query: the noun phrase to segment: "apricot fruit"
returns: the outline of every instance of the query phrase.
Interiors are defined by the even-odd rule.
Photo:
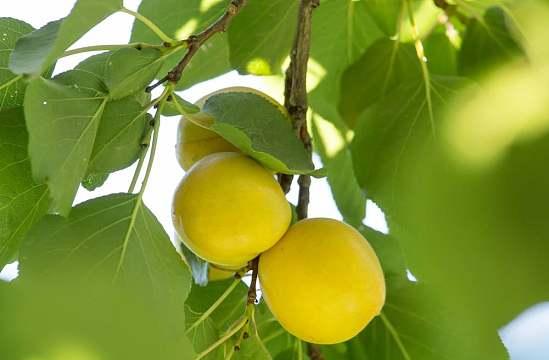
[[[213,131],[207,129],[195,124],[189,120],[182,116],[179,123],[177,135],[176,154],[179,164],[184,170],[188,170],[194,163],[206,156],[213,153],[224,152],[238,152],[239,149]],[[195,105],[202,107],[208,98],[217,94],[231,92],[250,92],[261,96],[277,106],[281,112],[287,111],[278,102],[267,95],[255,89],[246,87],[230,87],[218,90],[203,97],[196,102]]]
[[[272,248],[261,254],[259,262],[259,277],[263,296],[272,313],[286,330],[300,339],[317,344],[332,344],[345,341],[355,336],[376,316],[380,313],[385,301],[385,284],[383,272],[375,252],[363,236],[351,226],[337,220],[319,218],[302,220],[291,226],[287,233]]]
[[[184,244],[199,257],[223,268],[236,269],[244,266],[252,259],[275,244],[287,230],[291,220],[291,209],[273,174],[254,160],[239,153],[224,152],[209,155],[198,162],[187,172],[175,192],[172,209],[172,218],[175,229]]]

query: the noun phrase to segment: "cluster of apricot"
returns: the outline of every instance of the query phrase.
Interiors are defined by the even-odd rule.
[[[381,310],[385,300],[385,285],[383,273],[376,254],[363,236],[351,226],[337,220],[320,218],[302,220],[292,225],[291,208],[272,171],[245,155],[217,134],[182,117],[178,133],[177,156],[181,165],[187,172],[175,192],[173,204],[173,220],[176,231],[184,244],[199,257],[210,263],[210,280],[228,277],[236,271],[246,267],[249,261],[259,256],[259,279],[263,296],[272,313],[286,330],[302,340],[318,344],[332,344],[350,339],[363,329]],[[252,89],[230,88],[221,91],[257,91]],[[272,101],[267,95],[259,94]],[[196,104],[202,105],[205,99]]]

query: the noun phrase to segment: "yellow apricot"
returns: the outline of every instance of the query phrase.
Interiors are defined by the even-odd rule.
[[[302,220],[292,226],[278,243],[260,256],[259,267],[259,276],[263,295],[272,313],[286,330],[300,339],[317,344],[332,344],[345,341],[355,336],[376,316],[380,313],[385,301],[385,284],[383,272],[376,254],[364,237],[356,230],[350,226],[337,220],[320,218]]]
[[[234,277],[235,275],[235,271],[218,268],[210,265],[208,268],[208,281],[216,281],[223,280]]]
[[[183,116],[180,121],[177,134],[176,155],[180,165],[184,170],[188,170],[192,165],[202,158],[212,153],[225,152],[237,152],[240,150],[213,131],[207,129],[197,125],[187,119]],[[281,112],[287,111],[278,102],[267,95],[255,89],[246,87],[231,87],[218,90],[203,97],[194,103],[201,108],[208,98],[217,94],[231,92],[248,92],[260,95],[278,107]]]
[[[186,246],[198,256],[209,262],[225,268],[239,268],[245,266],[247,262],[274,245],[286,231],[291,221],[291,209],[272,173],[253,160],[239,153],[225,153],[212,154],[199,161],[188,171],[175,192],[172,210],[172,217],[175,229]]]

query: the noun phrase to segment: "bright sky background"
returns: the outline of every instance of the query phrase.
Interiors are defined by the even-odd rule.
[[[171,203],[173,191],[184,174],[176,160],[174,152],[178,117],[162,118],[160,130],[160,138],[152,174],[144,197],[145,202],[157,217],[169,234],[173,234],[173,227],[171,221]],[[539,305],[525,312],[502,330],[501,335],[514,360],[549,360],[549,302]],[[23,20],[38,28],[69,13],[76,0],[1,0],[0,17],[12,17]],[[75,48],[91,45],[128,43],[133,18],[125,14],[115,14],[96,27],[73,46]],[[178,94],[187,100],[194,101],[217,89],[232,86],[248,86],[267,91],[270,86],[260,78],[249,76],[241,76],[233,72],[199,85]],[[313,179],[311,189],[310,217],[326,217],[341,219],[325,180]],[[89,192],[83,188],[79,190],[75,203],[79,203],[88,199],[116,192],[126,192],[134,170],[133,166],[110,176],[106,184],[94,192]],[[375,204],[368,202],[366,224],[382,232],[387,232],[387,226],[383,214]],[[54,73],[62,72],[71,68],[91,54],[80,54],[59,60]],[[17,264],[10,264],[0,272],[0,279],[10,279],[17,275]],[[136,11],[140,0],[124,0],[125,7]],[[297,196],[296,185],[289,195],[289,200],[295,203]],[[315,158],[316,165],[320,166],[319,158]]]

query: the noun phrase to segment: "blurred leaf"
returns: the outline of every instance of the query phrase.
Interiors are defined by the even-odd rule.
[[[173,93],[170,98],[165,104],[162,114],[164,116],[180,116],[186,114],[191,114],[196,113],[200,111],[199,107],[185,100],[178,95]]]
[[[458,70],[461,75],[472,77],[480,77],[486,72],[500,65],[522,57],[524,53],[521,46],[515,38],[512,21],[508,15],[499,7],[492,7],[487,10],[482,19],[474,19],[468,24],[458,56]]]
[[[288,116],[282,107],[260,95],[250,92],[235,91],[216,94],[209,97],[202,108],[202,113],[187,117],[192,121],[202,121],[205,126],[214,131],[237,147],[243,152],[259,161],[269,168],[278,172],[287,173],[307,173],[313,171],[314,167],[310,158],[302,143],[296,136]]]
[[[387,281],[391,280],[391,277],[396,276],[403,278],[406,276],[407,266],[406,260],[400,244],[397,238],[392,234],[384,234],[364,225],[362,225],[359,229],[361,233],[375,250],[376,254],[379,259]]]
[[[28,135],[25,126],[25,122],[22,107],[0,112],[0,269],[10,262],[16,254],[26,233],[37,220],[46,213],[49,203],[47,185],[37,185],[33,180],[27,150]]]
[[[85,174],[91,154],[100,119],[107,101],[105,97],[98,96],[97,92],[72,86],[66,86],[54,81],[38,78],[29,83],[25,97],[25,115],[27,127],[29,134],[29,150],[34,178],[38,183],[47,183],[52,200],[52,211],[64,215],[68,215],[79,184]]]
[[[373,0],[365,2],[369,13],[381,30],[389,37],[395,35],[398,29],[397,25],[400,20],[402,9],[404,2],[400,0]]]
[[[359,335],[346,343],[347,350],[343,359],[353,360],[374,359],[406,360],[413,359],[431,360],[450,359],[454,360],[493,359],[507,359],[508,357],[496,331],[489,332],[480,329],[466,320],[458,318],[444,307],[444,303],[436,301],[425,284],[414,283],[403,280],[398,280],[388,290],[388,297],[381,315],[373,320]]]
[[[430,72],[437,75],[456,76],[457,74],[457,50],[450,41],[443,27],[441,25],[423,41],[425,55],[428,60],[427,64]]]
[[[185,39],[190,35],[201,31],[218,18],[224,12],[227,5],[226,1],[187,0],[183,7],[180,0],[143,0],[139,7],[138,12],[151,20],[156,24],[167,34],[179,40]],[[229,55],[228,36],[224,33],[220,33],[213,36],[196,54],[186,68],[176,89],[181,90],[202,81],[208,80],[231,70]],[[155,34],[139,21],[135,21],[132,29],[131,42],[143,42],[156,44],[160,41]],[[159,73],[160,77],[164,75],[181,59],[186,49],[174,53],[168,58]]]
[[[151,48],[147,48],[140,50],[133,48],[122,48],[111,53],[106,63],[105,76],[105,82],[109,89],[109,94],[112,99],[116,100],[143,90],[153,80],[160,69],[166,56],[161,54],[159,50]]]
[[[354,164],[358,182],[372,199],[379,204],[389,217],[394,216],[399,207],[400,192],[407,190],[403,183],[407,176],[413,176],[414,168],[419,165],[420,157],[412,158],[409,149],[418,149],[418,153],[429,152],[433,137],[438,131],[439,124],[431,122],[425,87],[422,82],[408,82],[400,85],[392,91],[382,100],[365,111],[359,120],[354,139],[351,147],[353,158],[359,159]],[[441,77],[432,76],[430,87],[432,95],[434,121],[440,119],[443,113],[445,103],[449,101],[456,91],[462,88],[467,82],[461,78]]]
[[[10,70],[17,74],[39,74],[49,67],[69,47],[93,27],[110,15],[119,10],[122,6],[122,0],[78,0],[68,16],[62,19],[55,21],[49,23],[43,27],[31,33],[20,38],[17,42],[10,59]]]
[[[420,78],[421,72],[414,47],[410,44],[405,44],[385,38],[381,38],[371,45],[358,60],[349,66],[342,75],[341,84],[341,91],[338,108],[347,125],[354,127],[359,116],[364,110],[376,102],[395,87],[404,81]]]
[[[259,75],[265,75],[278,74],[282,72],[282,63],[288,55],[293,42],[297,17],[298,2],[289,0],[275,0],[270,2],[260,1],[250,1],[232,22],[228,30],[228,37],[230,49],[230,61],[233,67],[241,73],[247,73]]]
[[[24,91],[26,84],[24,80],[16,79],[16,75],[8,69],[9,58],[17,40],[22,36],[34,30],[33,27],[25,22],[15,19],[14,18],[0,18],[0,100],[0,111],[20,106],[22,105],[24,97]]]
[[[338,209],[346,222],[356,227],[360,225],[365,217],[366,197],[356,180],[352,162],[351,154],[346,142],[339,130],[325,120],[314,114],[312,124],[312,132],[315,149],[320,156],[322,160],[324,167],[327,171],[327,180]]]

